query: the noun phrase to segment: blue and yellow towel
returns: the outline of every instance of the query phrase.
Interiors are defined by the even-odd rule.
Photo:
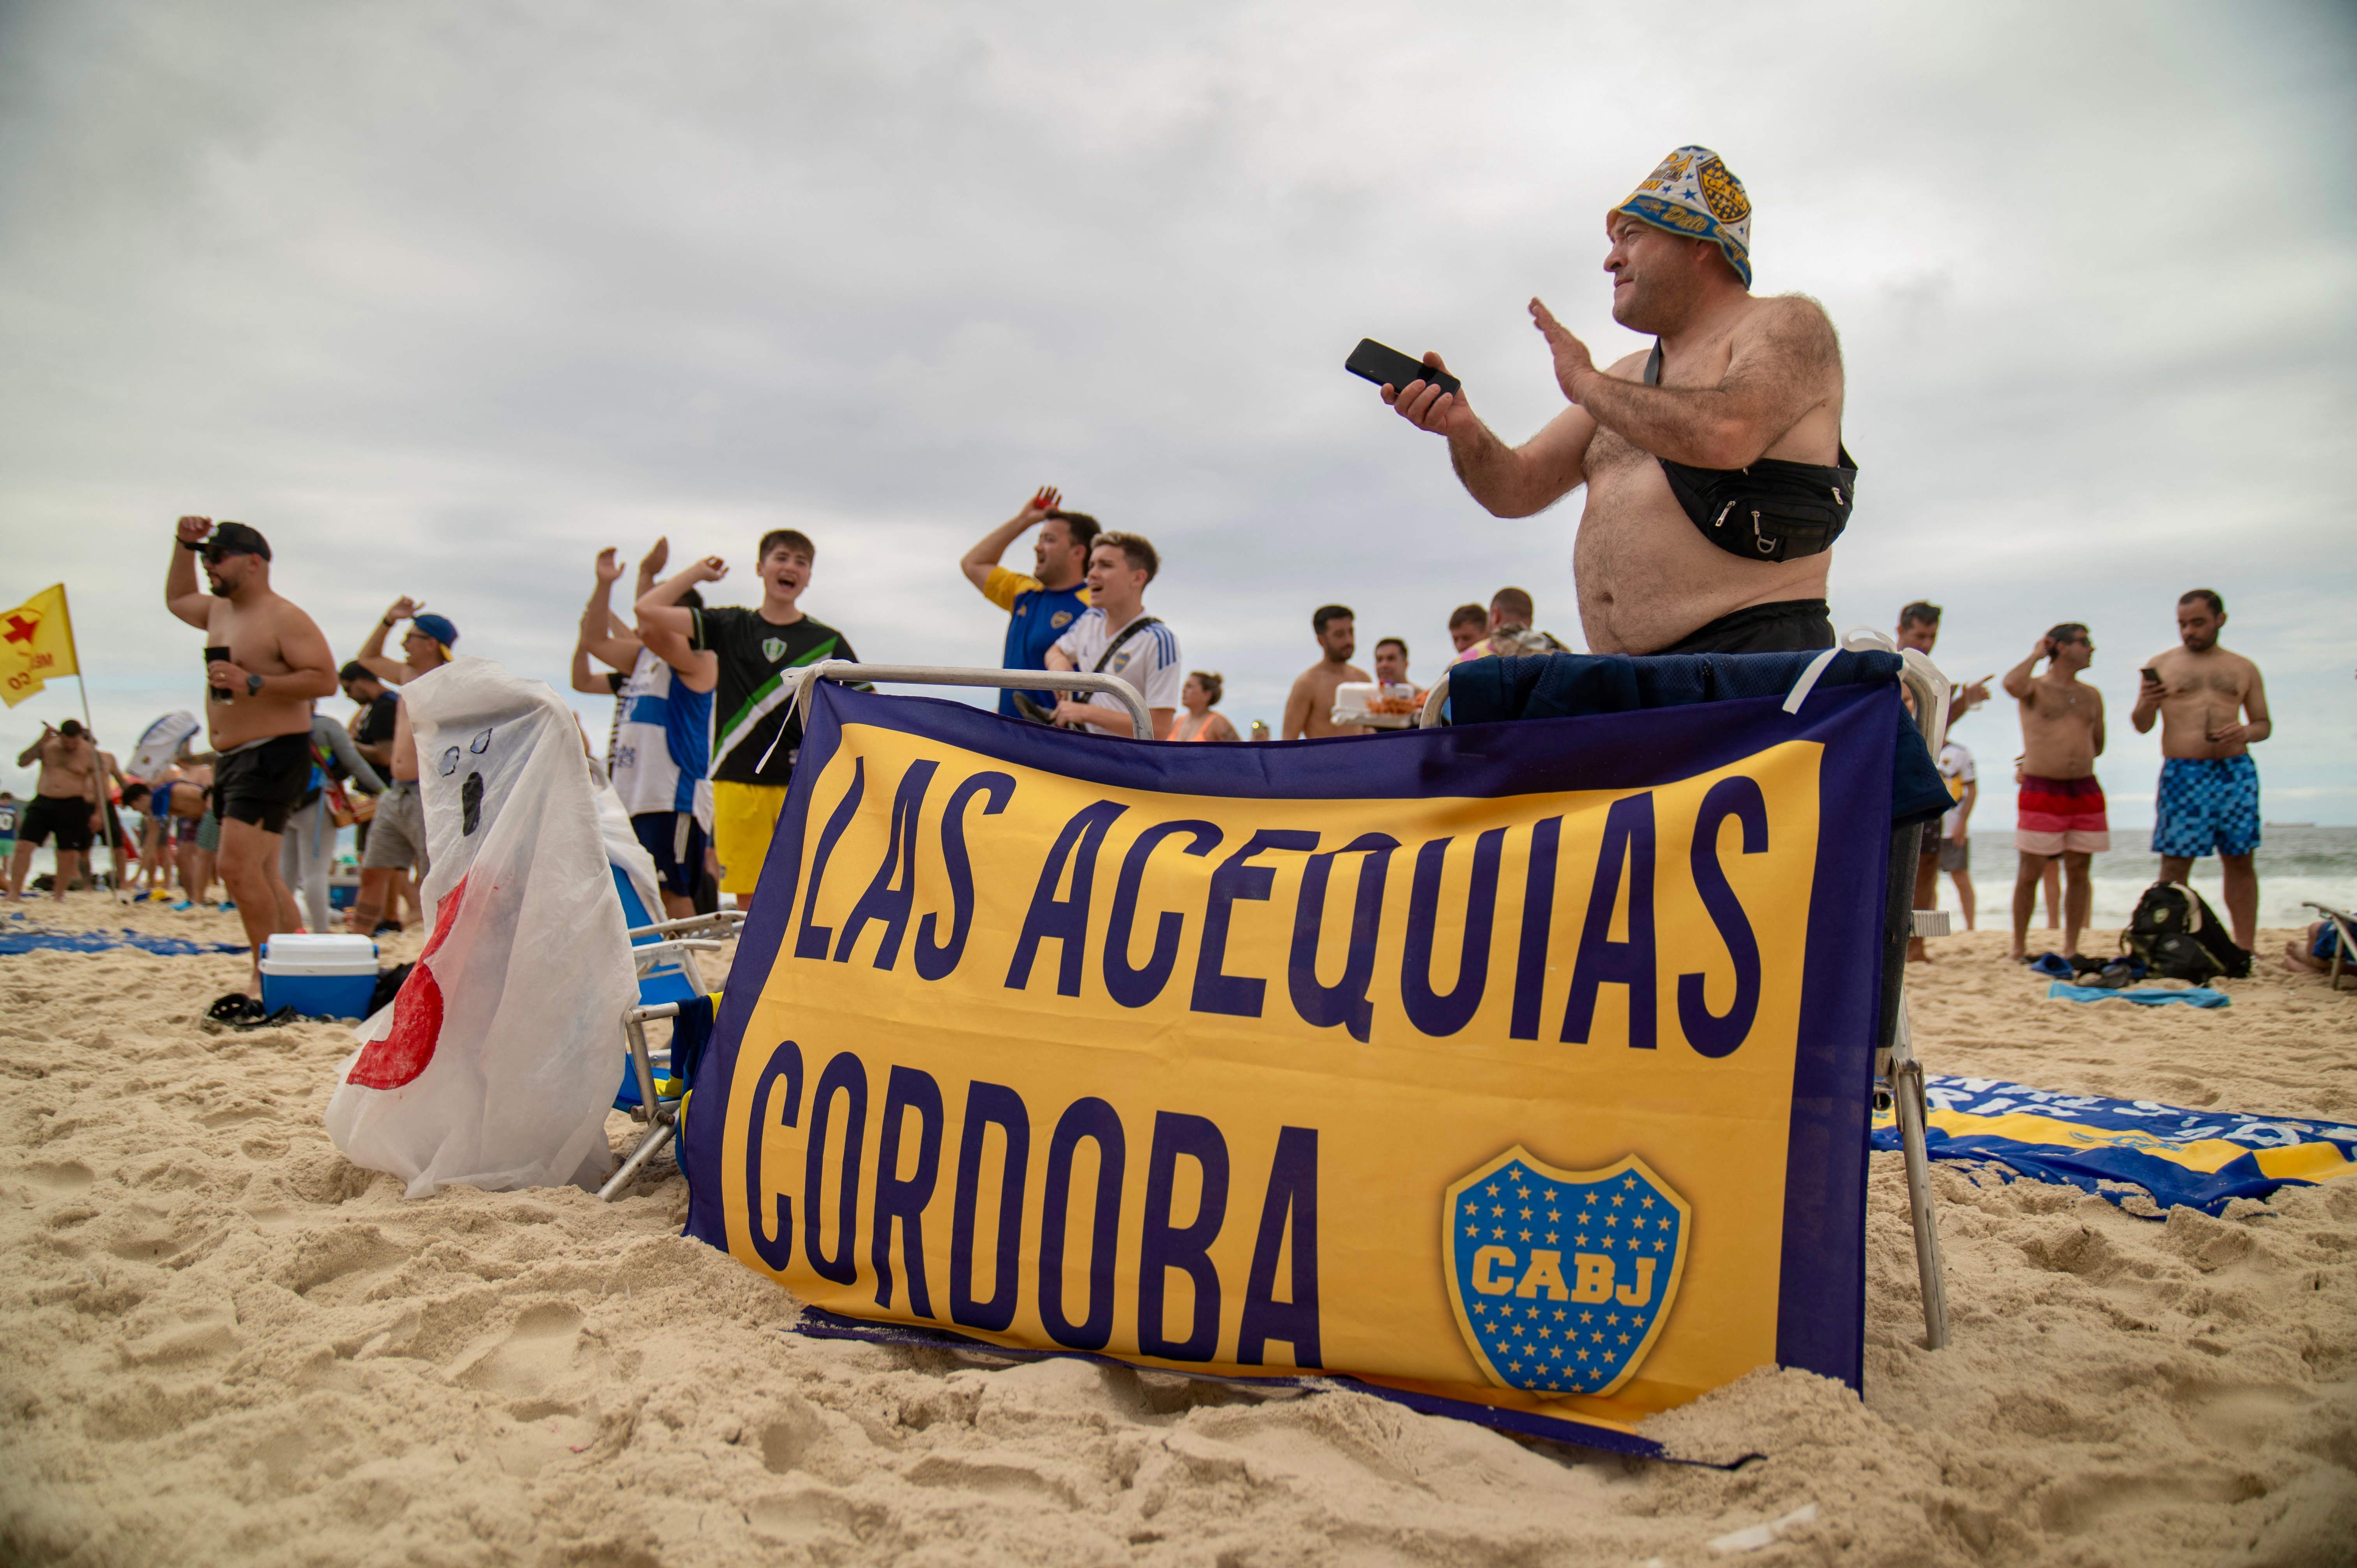
[[[2305,1119],[2278,1118],[2058,1093],[1994,1079],[1933,1076],[1927,1079],[1927,1152],[1935,1159],[1996,1162],[2021,1176],[2075,1187],[2115,1203],[2139,1190],[2163,1208],[2188,1207],[2216,1215],[2236,1197],[2265,1198],[2285,1185],[2308,1185],[2357,1172],[2357,1126]],[[1875,1149],[1894,1152],[1900,1146],[1894,1114],[1887,1110],[1875,1115],[1871,1136]]]

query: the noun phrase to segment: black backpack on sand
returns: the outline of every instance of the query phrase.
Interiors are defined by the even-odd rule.
[[[2237,945],[2204,898],[2187,885],[2163,881],[2156,883],[2144,893],[2121,940],[2123,949],[2143,961],[2152,974],[2202,983],[2218,977],[2245,979],[2252,970],[2252,954]]]

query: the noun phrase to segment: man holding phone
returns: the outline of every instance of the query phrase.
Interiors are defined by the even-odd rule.
[[[213,795],[221,827],[218,869],[245,929],[253,956],[247,994],[258,997],[260,950],[269,935],[303,929],[300,912],[280,873],[280,835],[308,785],[313,765],[310,741],[313,703],[337,689],[337,667],[327,640],[310,616],[271,588],[271,547],[259,531],[242,523],[186,515],[178,520],[166,587],[167,607],[178,618],[206,632],[207,720],[211,746],[218,754]],[[199,586],[197,564],[201,556],[207,586]]]
[[[2198,588],[2184,594],[2176,607],[2181,644],[2147,661],[2130,722],[2140,735],[2161,723],[2162,768],[2157,797],[2152,850],[2161,857],[2160,875],[2164,881],[2185,883],[2194,860],[2215,852],[2221,860],[2222,892],[2234,940],[2247,950],[2255,946],[2258,887],[2254,855],[2262,837],[2258,775],[2248,746],[2271,736],[2272,725],[2260,671],[2252,660],[2218,645],[2225,617],[2222,597],[2212,589]]]
[[[1532,517],[1584,484],[1588,489],[1573,553],[1582,626],[1591,652],[1639,654],[1810,650],[1835,644],[1825,596],[1831,545],[1848,520],[1856,471],[1840,441],[1845,381],[1837,338],[1822,307],[1802,295],[1752,296],[1749,200],[1741,184],[1709,148],[1677,149],[1606,219],[1614,319],[1656,338],[1654,347],[1599,371],[1582,344],[1534,297],[1529,307],[1569,405],[1523,446],[1509,447],[1475,415],[1464,395],[1429,379],[1383,386],[1383,398],[1418,428],[1445,435],[1456,471],[1472,497],[1500,518]],[[1445,375],[1441,356],[1427,352],[1423,364]]]

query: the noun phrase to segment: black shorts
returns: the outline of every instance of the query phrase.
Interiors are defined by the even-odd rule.
[[[693,897],[705,874],[705,831],[692,812],[662,811],[634,814],[630,820],[635,834],[655,862],[660,886],[674,896]],[[660,910],[652,912],[658,919],[664,918]]]
[[[221,755],[215,768],[214,808],[221,820],[245,822],[273,834],[280,833],[308,787],[313,765],[310,736],[307,732],[279,736]]]
[[[18,843],[40,847],[53,833],[59,852],[80,854],[89,851],[92,845],[91,804],[86,797],[51,797],[37,795],[27,806],[19,822]]]
[[[1653,651],[1659,654],[1782,652],[1820,650],[1836,646],[1827,602],[1823,600],[1777,601],[1738,610],[1707,624],[1672,645]]]

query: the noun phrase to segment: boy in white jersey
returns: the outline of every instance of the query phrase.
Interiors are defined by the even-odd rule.
[[[620,689],[610,776],[640,840],[655,862],[667,918],[682,918],[694,913],[694,893],[705,873],[713,820],[713,794],[710,775],[714,693],[719,674],[716,654],[692,647],[688,638],[662,625],[640,626],[640,652]],[[700,612],[701,596],[691,587],[674,602]]]
[[[1143,592],[1158,569],[1158,557],[1148,541],[1133,533],[1101,533],[1092,550],[1087,578],[1091,606],[1049,650],[1045,661],[1050,670],[1106,673],[1120,678],[1136,691],[1151,715],[1155,738],[1167,739],[1170,735],[1185,676],[1177,638],[1168,626],[1144,612]],[[1068,696],[1058,703],[1055,712],[1058,723],[1124,736],[1135,735],[1130,714],[1117,703],[1103,699],[1078,700]]]

